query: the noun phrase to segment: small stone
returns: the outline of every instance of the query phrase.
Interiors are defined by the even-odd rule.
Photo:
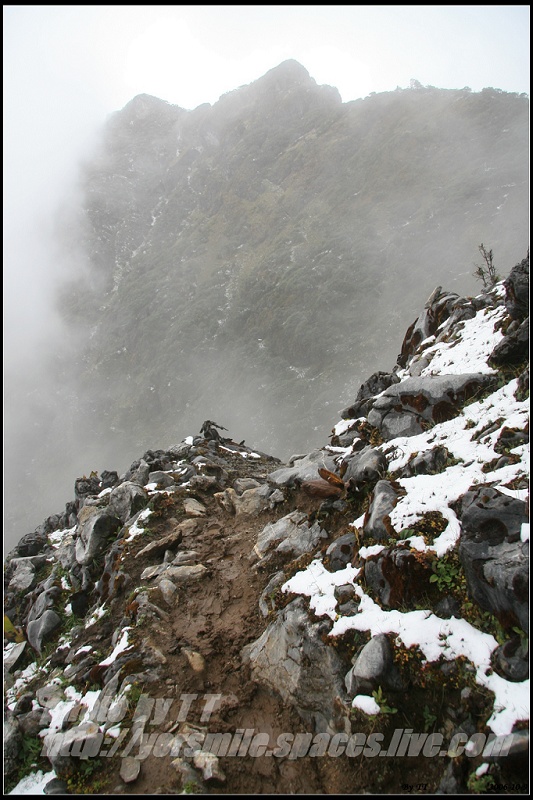
[[[165,578],[171,579],[179,583],[190,582],[202,578],[207,572],[207,568],[201,564],[189,566],[169,566],[165,572]]]
[[[198,517],[206,515],[206,507],[201,503],[192,498],[189,498],[184,501],[184,509],[187,516],[192,517]]]
[[[158,585],[162,595],[165,602],[168,606],[173,606],[175,599],[175,595],[177,588],[175,584],[171,581],[163,577],[158,581]]]
[[[138,779],[140,773],[141,765],[139,760],[133,757],[127,756],[122,758],[122,761],[120,771],[120,776],[124,783],[131,783]]]
[[[199,673],[203,672],[205,668],[205,660],[201,654],[196,651],[191,650],[187,648],[182,648],[182,651],[187,658],[190,665],[194,672]]]
[[[195,767],[201,770],[204,780],[208,781],[212,780],[224,783],[227,778],[219,765],[219,760],[217,756],[212,753],[204,751],[197,751],[194,755],[193,762]]]

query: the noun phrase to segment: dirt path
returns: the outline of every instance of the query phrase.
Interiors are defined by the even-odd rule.
[[[142,689],[151,698],[172,700],[171,710],[162,724],[145,726],[146,733],[164,731],[181,732],[196,728],[213,733],[260,732],[268,735],[273,745],[283,733],[307,733],[307,728],[294,709],[286,706],[276,694],[250,680],[249,668],[241,662],[242,647],[259,637],[268,623],[259,610],[258,600],[276,567],[257,571],[249,557],[260,532],[268,522],[280,518],[280,509],[255,516],[234,516],[224,510],[212,495],[199,495],[198,499],[207,507],[206,519],[200,519],[196,531],[185,533],[179,547],[179,552],[195,550],[197,562],[206,566],[209,572],[198,581],[179,588],[170,610],[157,590],[151,593],[151,601],[169,614],[168,620],[156,619],[143,623],[139,629],[144,642],[157,649],[165,661],[158,666],[159,679]],[[296,758],[220,756],[220,766],[226,777],[225,782],[210,781],[202,788],[209,793],[237,794],[252,793],[353,793],[355,765],[343,759],[343,767],[335,759]],[[138,780],[126,786],[119,778],[120,758],[106,759],[104,766],[106,784],[113,793],[126,791],[137,794],[180,792],[187,782],[172,764],[173,756],[156,757],[153,753],[143,760]],[[158,561],[152,557],[135,558],[135,554],[148,543],[144,536],[129,543],[123,558],[123,569],[131,575],[133,586],[139,585],[142,570]],[[152,529],[151,540],[169,531],[169,520],[179,505],[178,501]],[[317,504],[300,495],[282,512],[286,513],[305,504],[311,510]],[[215,708],[206,718],[206,703]],[[186,718],[178,725],[176,711]],[[133,756],[139,751],[134,747],[129,754]],[[113,624],[120,623],[117,613]]]

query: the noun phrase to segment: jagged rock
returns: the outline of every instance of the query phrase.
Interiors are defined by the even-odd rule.
[[[268,474],[268,480],[280,486],[288,486],[300,482],[318,479],[320,477],[318,469],[322,467],[334,473],[336,466],[333,456],[325,450],[313,450],[310,454],[303,456],[296,456],[291,459],[292,465],[288,467],[283,467]]]
[[[49,609],[44,612],[39,618],[28,623],[26,632],[28,641],[34,650],[40,655],[42,647],[43,641],[61,625],[61,619],[53,610]]]
[[[49,727],[53,717],[47,709],[36,709],[20,715],[17,717],[21,731],[24,735],[32,737],[38,736],[39,732]]]
[[[129,471],[126,473],[125,482],[133,483],[143,487],[148,483],[150,471],[150,467],[144,459],[140,459],[132,464]]]
[[[412,436],[423,432],[425,427],[454,418],[459,414],[462,407],[467,401],[482,390],[495,385],[495,376],[479,373],[470,373],[455,375],[434,375],[422,377],[410,377],[398,384],[393,385],[377,398],[368,416],[368,422],[373,426],[378,428],[383,438],[388,440],[401,436]]]
[[[259,608],[263,616],[267,617],[269,613],[275,609],[275,605],[272,600],[271,596],[275,589],[283,583],[285,579],[285,575],[283,571],[279,571],[274,574],[265,587],[259,598]],[[268,601],[270,601],[270,608]]]
[[[259,514],[270,507],[270,498],[274,491],[269,485],[259,485],[257,487],[246,489],[240,494],[234,489],[230,487],[220,493],[214,494],[217,500],[225,510],[237,515],[246,514],[253,516]]]
[[[488,754],[484,756],[484,760],[490,763],[494,762],[505,761],[515,758],[528,759],[530,750],[529,745],[529,730],[518,730],[504,736],[496,736],[492,741],[492,746],[493,754]],[[502,745],[505,755],[501,755],[502,751]],[[512,737],[510,744],[508,737]]]
[[[88,478],[85,477],[76,479],[75,484],[75,496],[80,504],[80,509],[83,505],[88,497],[98,495],[101,490],[101,486],[100,479],[94,475]]]
[[[349,564],[350,564],[355,553],[356,541],[356,537],[354,533],[348,533],[342,535],[329,545],[326,551],[325,558],[329,570],[333,572],[344,569]]]
[[[405,367],[409,359],[416,351],[420,343],[436,332],[439,327],[449,316],[459,298],[456,293],[442,292],[442,287],[437,286],[426,303],[423,311],[407,330],[397,362],[401,367]]]
[[[359,694],[369,694],[380,687],[399,690],[403,688],[398,671],[394,666],[392,646],[386,634],[379,634],[372,637],[369,641],[352,660],[353,668],[345,675],[345,683],[348,693],[352,696]]]
[[[423,596],[427,593],[428,584],[431,568],[428,559],[422,554],[413,552],[402,546],[386,548],[376,555],[368,558],[365,563],[365,579],[369,588],[376,594],[381,604],[394,608]]]
[[[189,566],[195,563],[198,559],[198,551],[192,550],[190,551],[181,551],[171,560],[170,564],[173,566]]]
[[[61,591],[58,587],[52,586],[51,588],[41,591],[32,605],[27,618],[29,623],[39,618],[47,609],[51,609],[60,595]]]
[[[518,327],[515,331],[509,333],[496,345],[489,358],[489,364],[494,367],[500,367],[506,365],[518,365],[527,360],[529,353],[529,318],[526,318]]]
[[[501,430],[496,443],[494,446],[494,450],[499,453],[503,453],[521,445],[529,443],[529,436],[527,431],[518,431],[504,426]]]
[[[237,494],[242,495],[243,492],[247,490],[257,488],[261,486],[261,483],[255,479],[250,477],[245,477],[243,478],[239,478],[235,480],[233,486]]]
[[[520,542],[521,525],[527,522],[526,506],[524,502],[503,494],[491,487],[481,486],[463,495],[460,516],[462,531],[459,547],[459,554],[466,576],[469,594],[476,603],[496,616],[504,628],[518,626],[527,632],[529,624],[529,599],[528,595],[529,579],[528,561],[529,555],[529,542]]]
[[[296,557],[310,551],[317,545],[321,538],[327,538],[327,534],[316,521],[311,527],[307,521],[307,515],[302,512],[295,511],[287,515],[276,522],[267,524],[258,537],[257,543],[254,547],[254,552],[259,558],[263,558],[268,551],[272,550]]]
[[[169,614],[158,607],[158,606],[150,601],[146,592],[141,592],[136,595],[135,601],[137,605],[137,619],[140,620],[149,616],[153,617],[155,616],[168,622],[169,620]]]
[[[322,625],[310,622],[302,599],[298,598],[286,606],[258,639],[243,649],[242,654],[243,662],[250,665],[253,679],[278,693],[284,702],[294,705],[303,720],[320,732],[349,731],[348,715],[342,703],[345,696],[342,677],[342,665],[334,649],[323,642],[321,637]]]
[[[4,650],[4,673],[9,672],[17,665],[17,662],[23,653],[26,646],[26,642],[13,642],[9,650],[8,651]]]
[[[458,619],[462,617],[461,608],[457,600],[452,595],[447,595],[440,600],[435,607],[435,614],[440,617],[446,619],[453,617]]]
[[[114,488],[109,497],[109,503],[107,509],[107,514],[117,517],[124,524],[139,511],[145,508],[149,500],[148,494],[141,484],[134,481],[127,481]]]
[[[59,777],[71,767],[77,758],[86,760],[87,758],[97,756],[103,740],[103,735],[96,723],[88,721],[62,732],[60,741],[58,746],[57,733],[49,732],[43,739],[43,750]]]
[[[64,694],[60,685],[56,683],[51,683],[37,690],[36,695],[37,700],[40,706],[44,708],[53,708],[64,699]]]
[[[411,477],[416,475],[437,474],[442,471],[447,461],[449,454],[446,448],[442,446],[436,446],[430,450],[419,453],[413,458],[409,462],[402,472],[400,477]]]
[[[372,406],[375,397],[393,384],[399,382],[399,377],[393,373],[379,371],[371,375],[361,386],[353,404],[341,411],[340,416],[344,419],[355,419],[361,416],[367,416]]]
[[[342,477],[345,483],[355,487],[358,487],[365,483],[373,484],[377,482],[387,470],[387,460],[381,450],[366,446],[364,449],[352,455],[344,461],[341,471]]]
[[[164,573],[164,577],[178,583],[185,583],[201,579],[207,573],[207,569],[203,564],[177,566],[164,564],[148,568],[141,573],[141,581],[155,577]]]
[[[121,758],[120,777],[126,784],[136,781],[139,776],[141,769],[141,764],[140,759],[129,756],[125,756]]]
[[[509,314],[513,319],[522,320],[529,316],[529,257],[514,266],[509,275],[504,281],[504,286],[506,291],[505,304],[507,310]]]
[[[389,481],[383,480],[379,480],[374,489],[369,508],[365,515],[363,527],[363,531],[377,541],[381,541],[389,538],[395,534],[390,519],[390,514],[396,505],[398,497],[397,491]]]
[[[181,778],[182,786],[195,787],[194,793],[204,793],[206,788],[201,777],[198,772],[194,769],[192,765],[183,758],[179,757],[171,760],[171,765],[179,774]]]
[[[342,604],[347,602],[355,597],[355,590],[353,584],[344,584],[335,587],[334,591],[334,595],[338,603]]]
[[[353,616],[358,612],[360,603],[358,599],[353,599],[339,605],[338,606],[338,612],[343,616]]]
[[[187,516],[194,517],[202,517],[206,515],[206,507],[201,503],[193,498],[187,498],[183,503],[185,512]]]
[[[494,650],[491,656],[491,663],[496,673],[507,680],[514,682],[522,682],[529,678],[529,664],[527,646],[523,647],[519,637],[514,637]]]
[[[27,534],[21,538],[12,552],[16,555],[23,557],[33,556],[38,554],[45,550],[48,544],[47,533],[36,531]],[[8,561],[11,554],[10,553],[6,559]]]
[[[456,760],[452,760],[447,766],[441,779],[436,792],[438,794],[442,794],[461,795],[466,793],[466,787],[461,768]]]
[[[63,535],[59,546],[56,550],[56,558],[59,564],[66,570],[70,570],[77,564],[75,556],[76,544],[76,535],[74,531],[70,531]],[[76,520],[76,527],[78,523]]]
[[[175,530],[158,540],[151,542],[143,548],[136,554],[136,559],[148,554],[155,556],[160,556],[164,554],[167,549],[175,549],[181,542],[183,538],[183,530],[179,525]]]
[[[167,451],[169,456],[173,459],[179,460],[187,457],[192,449],[192,445],[189,443],[184,441],[176,445],[171,446]]]
[[[68,784],[64,781],[58,778],[52,778],[44,787],[43,792],[45,795],[70,794],[68,788]]]
[[[150,472],[148,478],[148,484],[156,484],[159,489],[163,489],[171,487],[176,485],[176,483],[172,476],[166,472],[159,470],[155,470],[157,471]]]
[[[4,721],[4,775],[8,777],[14,774],[17,770],[19,765],[18,760],[22,742],[22,734],[19,723],[15,718],[9,716]]]
[[[222,483],[214,475],[195,475],[189,478],[188,485],[191,491],[200,492],[208,492],[222,489]]]
[[[118,483],[119,479],[118,472],[114,471],[103,470],[100,476],[101,482],[101,490],[114,487]]]
[[[12,576],[7,587],[12,591],[17,592],[27,592],[35,587],[37,580],[35,571],[37,564],[41,564],[45,562],[44,557],[34,556],[29,557],[13,558],[9,563],[10,567],[13,571]]]
[[[195,752],[193,758],[194,766],[202,771],[202,776],[205,781],[214,781],[222,783],[226,782],[226,776],[220,767],[218,757],[212,753],[200,750]]]
[[[76,546],[75,552],[76,560],[80,565],[87,565],[103,552],[111,536],[115,535],[122,526],[122,520],[109,509],[102,509],[86,507],[80,513],[80,520],[77,531]]]

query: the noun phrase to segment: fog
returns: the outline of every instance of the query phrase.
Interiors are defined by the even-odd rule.
[[[506,91],[529,92],[529,6],[412,7],[186,6],[8,6],[4,8],[4,454],[5,550],[74,497],[74,479],[95,469],[125,470],[146,448],[167,447],[193,431],[185,427],[210,416],[230,429],[230,433],[253,447],[253,420],[262,418],[265,431],[274,428],[279,409],[260,410],[265,395],[259,387],[236,408],[236,396],[213,399],[213,407],[192,410],[158,441],[128,440],[126,431],[103,440],[78,411],[73,365],[79,355],[80,342],[58,313],[61,291],[67,280],[87,281],[89,273],[83,246],[83,218],[80,214],[79,176],[81,164],[94,152],[107,116],[144,91],[185,108],[194,108],[257,78],[287,58],[297,58],[317,81],[338,87],[344,102],[409,84],[410,79],[445,88],[496,86]]]

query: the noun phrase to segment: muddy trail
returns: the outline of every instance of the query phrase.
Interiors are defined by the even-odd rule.
[[[249,667],[242,663],[241,649],[261,635],[269,621],[259,611],[259,599],[274,570],[284,566],[280,561],[264,569],[255,569],[253,549],[258,535],[267,523],[279,518],[279,511],[264,512],[258,516],[234,516],[224,510],[212,496],[197,493],[196,498],[208,509],[205,518],[197,519],[195,528],[184,534],[177,552],[195,552],[195,562],[207,566],[207,573],[201,579],[177,590],[171,611],[157,589],[149,594],[154,607],[167,610],[168,619],[152,618],[139,626],[133,639],[142,638],[143,653],[152,647],[158,652],[157,680],[139,687],[151,698],[172,701],[168,715],[161,725],[145,725],[145,735],[165,732],[230,734],[236,750],[241,732],[267,734],[270,742],[275,743],[282,734],[309,733],[308,729],[294,709],[285,705],[279,696],[251,680]],[[356,778],[353,765],[345,763],[341,769],[334,759],[295,758],[243,755],[220,757],[221,778],[204,781],[200,770],[176,769],[175,757],[150,754],[142,759],[139,778],[126,786],[120,779],[121,758],[102,759],[107,791],[145,794],[187,791],[216,794],[261,793],[353,793]],[[133,585],[141,585],[141,573],[155,561],[148,556],[134,558],[149,541],[168,534],[180,516],[180,501],[173,500],[156,526],[151,524],[149,537],[143,536],[126,546],[122,555],[123,569],[130,575]],[[312,514],[319,505],[298,491],[287,505],[286,513],[305,505]],[[122,622],[124,609],[131,613],[117,597],[108,626],[112,630]],[[143,756],[135,745],[129,755]],[[305,562],[291,563],[292,571]]]
[[[223,507],[215,490],[159,492],[153,504],[154,511],[141,535],[117,542],[114,566],[117,573],[129,576],[124,584],[117,580],[108,593],[109,614],[88,627],[72,643],[73,651],[90,645],[105,655],[112,650],[111,635],[128,626],[130,630],[128,653],[117,660],[119,682],[131,683],[129,712],[121,722],[121,736],[98,755],[98,768],[79,782],[79,793],[116,793],[295,794],[301,793],[348,794],[400,791],[405,783],[418,784],[421,794],[436,789],[443,771],[423,758],[397,759],[333,756],[321,751],[309,756],[309,742],[317,733],[276,692],[254,681],[241,655],[244,647],[258,638],[283,606],[295,596],[276,589],[262,594],[275,572],[290,578],[346,531],[346,515],[331,513],[320,523],[329,536],[316,551],[292,560],[277,553],[259,564],[254,547],[264,526],[295,510],[305,513],[310,522],[318,517],[323,498],[309,496],[299,487],[285,488],[284,501],[258,514],[232,513]],[[161,562],[160,550],[151,546],[180,529],[179,545],[172,548],[172,557],[183,555],[185,563],[206,567],[200,577],[180,585],[171,599],[165,598],[160,585],[143,578],[146,570]],[[224,736],[223,745],[212,748],[219,756],[214,770],[206,769],[186,748],[192,734],[202,744],[209,735]],[[230,480],[254,477],[263,482],[272,463],[252,464],[235,455]],[[103,668],[95,667],[86,676],[85,690],[103,687]],[[205,510],[197,516],[185,512],[184,500],[196,500]],[[349,669],[353,649],[338,642],[337,649]],[[135,759],[136,779],[124,778],[124,761]],[[269,746],[256,751],[246,746],[259,733]],[[147,590],[150,605],[139,608],[139,592]],[[176,750],[176,736],[184,738],[183,749]],[[284,741],[282,749],[271,753],[279,741]],[[380,730],[386,734],[387,722],[380,721]],[[351,732],[362,730],[354,720]],[[301,747],[292,744],[300,736]],[[366,726],[365,735],[374,730]]]

